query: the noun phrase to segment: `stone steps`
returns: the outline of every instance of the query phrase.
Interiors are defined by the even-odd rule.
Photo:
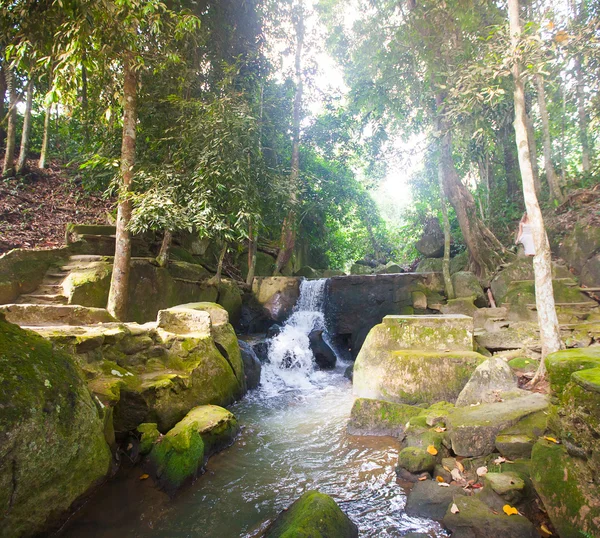
[[[19,304],[10,304],[0,305],[0,313],[3,313],[9,322],[22,326],[41,326],[64,325],[91,325],[99,323],[107,323],[115,321],[106,309],[86,307],[75,305],[51,304],[28,304],[23,303]]]
[[[54,304],[59,305],[66,305],[68,302],[68,298],[61,294],[49,295],[51,294],[43,294],[39,295],[33,294],[22,294],[18,300],[18,304],[32,304],[49,305]]]

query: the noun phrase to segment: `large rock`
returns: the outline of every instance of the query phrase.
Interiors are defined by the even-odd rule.
[[[103,423],[98,410],[72,358],[62,351],[53,350],[52,345],[34,333],[19,328],[6,322],[0,317],[0,521],[0,535],[8,537],[30,536],[41,533],[58,522],[81,496],[106,477],[111,467],[111,454],[103,433]]]
[[[575,372],[592,368],[600,367],[600,346],[596,346],[587,348],[563,350],[548,355],[545,360],[551,388],[559,396],[563,393],[564,389],[571,379],[571,375]]]
[[[447,424],[453,451],[459,456],[476,457],[488,455],[494,451],[496,438],[499,432],[515,424],[524,417],[547,408],[549,399],[543,395],[534,393],[526,396],[520,396],[495,403],[482,404],[477,406],[456,408],[450,412],[447,418]]]
[[[264,278],[255,278],[252,287],[252,293],[255,299],[268,315],[270,319],[276,322],[283,322],[291,313],[298,299],[301,279],[298,277],[266,277]]]
[[[327,342],[323,338],[323,330],[312,330],[309,335],[309,345],[315,359],[317,366],[321,369],[331,369],[335,368],[337,358],[334,352]]]
[[[596,255],[587,260],[581,271],[581,283],[586,286],[591,287],[596,287],[600,286],[600,254],[596,254]]]
[[[532,448],[538,438],[544,434],[547,428],[548,420],[548,415],[546,411],[540,411],[531,414],[518,421],[515,425],[511,426],[500,431],[496,438],[495,444],[497,449],[501,455],[511,460],[524,459],[530,459]]]
[[[370,266],[358,263],[353,263],[350,269],[350,274],[353,275],[369,275],[373,273],[374,273],[374,269]]]
[[[402,404],[364,398],[357,398],[352,408],[350,420],[348,424],[347,430],[350,435],[394,436],[399,437],[405,432],[406,425],[411,417],[418,415],[424,410],[418,407]]]
[[[358,528],[342,511],[332,498],[317,491],[308,491],[293,503],[288,509],[281,513],[265,532],[265,538],[293,538],[308,537],[354,538],[358,537]]]
[[[257,388],[260,384],[261,368],[261,363],[252,346],[244,341],[240,340],[239,343],[242,359],[244,366],[244,373],[246,381],[246,386],[247,390],[252,390]]]
[[[317,279],[322,278],[322,273],[317,270],[309,266],[304,266],[294,273],[294,276],[299,277],[304,277],[310,279]]]
[[[148,457],[148,466],[151,471],[156,482],[160,487],[171,493],[195,478],[208,457],[218,451],[230,445],[233,441],[239,430],[238,422],[232,413],[220,407],[208,405],[194,408],[173,428],[165,435],[157,439]]]
[[[427,258],[439,258],[443,256],[444,250],[444,234],[437,218],[430,218],[425,222],[424,231],[420,239],[416,242],[415,247],[418,252]]]
[[[559,255],[572,267],[578,272],[582,272],[587,262],[597,254],[600,249],[600,228],[593,226],[578,224],[575,227],[563,240],[559,250]]]
[[[583,460],[569,456],[563,445],[559,445],[545,440],[539,440],[533,448],[531,460],[531,478],[538,494],[542,500],[553,525],[561,538],[580,538],[583,532],[590,536],[595,536],[600,528],[600,496],[598,492],[597,479]]]
[[[115,319],[103,308],[95,308],[72,305],[19,304],[0,305],[0,313],[4,314],[8,321],[24,326],[67,325],[80,325],[115,322]]]
[[[474,304],[478,307],[487,307],[487,299],[479,281],[473,273],[466,271],[460,271],[453,274],[451,278],[455,294],[457,298],[474,297]]]
[[[475,337],[476,342],[481,346],[491,351],[502,351],[527,348],[537,350],[541,350],[539,330],[539,324],[535,322],[520,321],[504,323],[502,328],[489,331],[479,332]]]
[[[454,496],[467,495],[462,487],[454,485],[447,487],[442,487],[439,482],[433,480],[417,481],[408,495],[405,510],[406,514],[413,517],[420,517],[438,520],[442,520],[453,501]]]
[[[402,449],[398,455],[398,468],[403,469],[412,474],[416,474],[426,472],[432,472],[436,463],[436,457],[429,452],[425,448],[417,446],[409,446]]]
[[[498,400],[502,392],[513,391],[517,390],[517,379],[511,368],[503,359],[495,357],[491,357],[477,367],[473,374],[459,395],[456,401],[456,406],[460,407],[478,403],[490,403]]]
[[[425,258],[420,261],[415,270],[416,273],[427,273],[432,272],[441,273],[443,269],[443,260],[440,258]]]
[[[444,526],[450,530],[453,538],[488,538],[492,536],[511,538],[537,538],[538,534],[532,523],[522,515],[506,515],[493,510],[485,504],[476,496],[469,497],[465,496],[454,496],[453,503],[459,509],[453,513],[450,506],[442,521]]]

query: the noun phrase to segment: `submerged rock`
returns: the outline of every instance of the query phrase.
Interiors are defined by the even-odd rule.
[[[337,358],[334,352],[329,345],[323,338],[323,330],[313,330],[308,334],[310,348],[314,356],[317,366],[321,369],[331,369],[335,368]]]
[[[316,491],[308,491],[293,503],[288,509],[281,513],[265,532],[264,538],[297,538],[304,537],[323,538],[327,537],[336,538],[353,538],[358,537],[358,528],[343,512],[331,497]]]
[[[247,390],[252,390],[257,388],[260,384],[261,370],[261,363],[252,346],[244,341],[240,340],[239,343],[241,355],[244,366],[244,372]]]
[[[351,417],[347,428],[348,434],[353,435],[394,436],[400,437],[404,432],[406,425],[410,418],[417,415],[422,412],[422,409],[417,407],[378,400],[358,398],[355,402],[351,411]]]
[[[52,344],[35,334],[8,323],[0,315],[0,521],[0,535],[9,537],[28,536],[41,533],[61,520],[78,499],[106,477],[111,467],[111,454],[105,438],[103,421],[72,357],[62,351],[52,349]]]

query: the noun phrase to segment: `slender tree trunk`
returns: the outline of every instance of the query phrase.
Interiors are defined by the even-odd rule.
[[[513,200],[519,191],[517,170],[515,160],[514,147],[511,142],[510,138],[510,125],[506,125],[503,129],[504,133],[502,146],[503,150],[504,166],[506,177],[506,186],[507,198]]]
[[[549,117],[546,104],[544,84],[543,77],[537,73],[535,79],[538,92],[538,103],[540,111],[540,115],[542,124],[543,138],[543,144],[545,167],[546,176],[549,188],[551,201],[557,200],[560,204],[565,200],[561,191],[557,176],[552,161],[552,146],[550,134],[550,126]]]
[[[249,228],[249,233],[248,256],[248,271],[247,275],[246,282],[248,286],[252,286],[255,274],[257,255],[257,251],[258,237],[251,222],[250,221]]]
[[[159,266],[160,267],[164,268],[168,266],[171,245],[172,243],[172,232],[169,230],[165,230],[162,241],[160,250],[156,260]]]
[[[2,175],[5,177],[11,177],[15,175],[14,159],[16,144],[16,132],[17,110],[17,97],[15,85],[16,81],[13,72],[8,66],[5,71],[5,76],[9,99],[8,121],[7,130],[5,156]]]
[[[299,172],[300,119],[301,113],[303,89],[303,83],[301,65],[302,52],[305,32],[303,6],[301,6],[298,15],[296,26],[296,34],[297,42],[295,62],[296,87],[293,111],[293,123],[292,127],[293,135],[290,180],[290,209],[287,216],[284,220],[282,227],[279,252],[276,260],[274,274],[278,275],[291,259],[295,244],[295,236],[296,220],[295,207],[297,203]]]
[[[215,277],[211,280],[218,286],[220,285],[221,281],[223,264],[228,245],[224,243],[219,256],[217,270]]]
[[[129,194],[133,177],[133,169],[135,162],[137,110],[137,90],[138,80],[133,61],[133,54],[127,54],[124,58],[124,87],[123,91],[124,103],[123,130],[121,154],[121,181],[116,230],[116,241],[114,262],[107,308],[112,315],[119,320],[125,320],[127,315],[131,253],[131,239],[128,227],[131,218],[132,206]]]
[[[43,170],[46,166],[47,155],[49,139],[49,135],[51,116],[51,103],[45,107],[44,126],[43,135],[39,161],[38,166]]]
[[[524,199],[531,226],[536,254],[533,261],[535,280],[536,303],[542,348],[542,356],[539,367],[532,384],[536,383],[545,377],[545,357],[550,353],[556,351],[562,347],[559,326],[555,307],[552,282],[551,259],[550,248],[544,225],[543,218],[535,192],[531,162],[527,137],[524,85],[520,73],[520,66],[515,62],[512,69],[514,81],[515,129],[518,151],[519,161],[522,177]],[[508,0],[508,8],[512,48],[516,49],[519,45],[521,33],[521,26],[519,18],[519,0]]]
[[[583,172],[586,173],[590,171],[590,146],[588,134],[588,120],[585,105],[585,100],[584,83],[580,57],[576,56],[574,63],[575,67],[576,83],[577,104],[580,142],[582,147],[582,164]]]
[[[529,112],[527,115],[527,125],[528,135],[530,146],[530,151],[532,163],[533,171],[534,182],[535,186],[536,194],[539,197],[541,193],[541,184],[539,174],[537,147],[535,135],[535,131],[532,119]]]
[[[5,116],[6,112],[4,105],[7,87],[4,72],[5,68],[4,65],[0,64],[0,147],[4,147],[6,136],[6,131],[4,127]],[[0,49],[0,54],[2,51]]]
[[[444,252],[442,270],[447,299],[452,299],[456,298],[450,273],[450,254],[451,242],[450,225],[448,216],[446,196],[444,194],[444,171],[441,162],[438,165],[438,176],[440,188],[440,200],[442,215],[444,238]]]
[[[29,146],[31,126],[32,114],[33,88],[33,81],[29,80],[27,84],[26,95],[26,106],[24,114],[24,118],[19,157],[17,163],[16,172],[18,175],[22,174],[26,164],[27,154]]]

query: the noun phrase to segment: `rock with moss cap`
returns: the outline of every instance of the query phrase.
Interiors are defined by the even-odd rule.
[[[507,399],[501,402],[484,404],[475,406],[456,408],[448,414],[447,424],[453,451],[460,456],[471,457],[484,456],[494,451],[496,438],[499,432],[515,424],[524,417],[547,408],[548,400],[546,396],[539,394],[531,394]]]
[[[504,499],[507,503],[514,504],[518,503],[523,497],[525,486],[525,482],[517,473],[509,472],[502,472],[500,473],[487,473],[484,477],[484,486],[488,487],[498,495]]]
[[[436,456],[428,452],[426,448],[411,446],[401,450],[398,456],[398,467],[406,470],[414,474],[424,472],[432,472],[436,463]]]
[[[560,395],[571,378],[571,374],[578,371],[593,368],[600,367],[600,346],[587,347],[589,348],[563,350],[550,354],[546,358],[546,365],[551,388],[556,393]]]
[[[452,283],[454,288],[455,294],[457,298],[470,297],[474,297],[474,302],[477,307],[487,307],[487,299],[480,283],[476,276],[472,272],[466,271],[458,271],[452,275]]]
[[[171,493],[196,478],[206,459],[216,452],[230,445],[233,441],[239,430],[238,422],[232,413],[217,406],[200,406],[193,409],[173,428],[165,435],[155,440],[147,460],[148,467],[159,487]],[[150,427],[150,435],[154,435],[154,430]]]
[[[561,538],[580,538],[583,532],[593,537],[600,527],[600,497],[594,476],[587,465],[583,460],[569,456],[564,446],[541,439],[533,447],[531,462],[531,478],[537,492],[542,500],[553,525]]]
[[[496,447],[501,455],[511,460],[522,459],[530,457],[533,446],[537,439],[545,433],[548,422],[548,414],[545,410],[530,414],[519,421],[514,425],[509,427],[499,432],[495,441]]]
[[[538,534],[533,524],[526,518],[518,514],[509,516],[491,509],[476,496],[460,496],[454,496],[452,504],[456,505],[457,510],[452,510],[452,506],[449,507],[442,521],[443,525],[451,531],[453,538],[487,538],[491,536],[517,538],[537,538]]]
[[[316,491],[308,491],[293,503],[288,509],[281,513],[267,529],[264,534],[265,538],[322,538],[326,537],[347,538],[358,538],[358,528],[343,512],[331,497]]]
[[[398,436],[402,435],[410,418],[422,412],[422,409],[414,406],[364,398],[358,398],[355,402],[351,411],[351,417],[347,427],[347,432],[351,435]]]
[[[28,536],[41,533],[59,522],[77,500],[108,475],[111,465],[111,454],[104,436],[104,424],[73,359],[64,352],[53,349],[51,344],[35,334],[8,323],[0,315],[0,503],[1,535],[6,536]]]

